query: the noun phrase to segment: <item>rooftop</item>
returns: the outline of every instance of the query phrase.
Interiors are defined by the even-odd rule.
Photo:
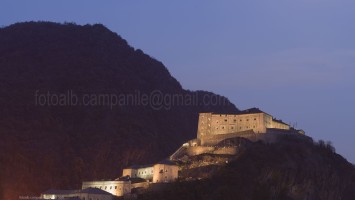
[[[258,108],[254,107],[255,108],[250,108],[242,111],[238,114],[251,114],[262,113],[266,113],[264,112]]]
[[[273,118],[273,121],[275,121],[279,123],[281,123],[287,125],[289,125],[281,120],[279,120],[275,118]]]

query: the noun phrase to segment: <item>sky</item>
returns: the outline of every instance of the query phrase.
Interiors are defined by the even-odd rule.
[[[0,7],[0,26],[6,26],[17,22],[32,21],[74,22],[81,25],[100,23],[122,36],[131,46],[141,49],[146,53],[163,62],[170,72],[182,85],[185,89],[211,91],[226,96],[240,109],[257,107],[274,116],[294,125],[316,140],[332,141],[337,152],[355,164],[355,135],[354,131],[355,121],[355,78],[355,0],[217,0],[181,0],[177,1],[155,0],[137,0],[75,1],[63,0],[59,1],[37,0],[26,1],[12,0],[2,0]]]

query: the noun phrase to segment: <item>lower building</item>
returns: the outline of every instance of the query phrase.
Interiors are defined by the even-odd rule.
[[[131,181],[127,180],[115,180],[111,181],[86,181],[82,183],[82,189],[92,188],[96,188],[104,191],[116,196],[123,196],[131,193]]]
[[[154,183],[167,182],[171,182],[175,181],[178,177],[178,173],[179,169],[177,165],[174,163],[170,161],[162,161],[160,162],[152,165],[148,165],[138,166],[137,165],[127,168],[123,170],[123,176],[128,176],[134,178],[142,178],[149,181]]]
[[[114,196],[111,194],[107,192],[97,188],[85,188],[87,189],[77,190],[57,190],[51,189],[46,191],[41,194],[41,198],[44,199],[55,199],[76,200],[113,200]]]

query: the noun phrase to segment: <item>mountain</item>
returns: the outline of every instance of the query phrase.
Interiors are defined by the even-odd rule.
[[[279,135],[277,141],[270,143],[262,140],[257,142],[252,142],[242,138],[233,139],[239,147],[238,153],[234,156],[218,155],[211,155],[207,154],[190,157],[186,162],[195,168],[184,170],[180,182],[170,184],[163,187],[152,188],[151,191],[140,195],[138,200],[164,200],[168,199],[175,200],[215,200],[219,199],[228,200],[236,199],[247,200],[348,200],[354,199],[355,193],[355,170],[354,166],[341,156],[337,154],[331,144],[322,141],[316,142],[309,138],[303,136],[289,135],[285,133],[285,135]],[[228,164],[223,166],[215,164],[224,160],[229,160]],[[231,141],[225,143],[231,144]],[[202,176],[204,179],[199,180]]]
[[[21,195],[36,195],[50,188],[71,189],[80,187],[82,180],[111,179],[120,176],[121,169],[129,165],[153,163],[166,157],[185,141],[195,137],[197,124],[198,112],[211,112],[234,113],[240,111],[224,97],[203,91],[191,91],[183,89],[178,81],[173,77],[162,63],[146,54],[141,50],[132,47],[118,35],[99,24],[81,26],[73,24],[62,24],[47,22],[25,22],[0,28],[0,132],[0,199],[14,199]]]

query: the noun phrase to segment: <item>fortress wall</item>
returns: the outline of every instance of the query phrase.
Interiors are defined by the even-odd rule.
[[[135,177],[137,176],[137,170],[136,169],[126,168],[128,169],[123,169],[123,171],[122,176],[126,176]]]
[[[213,147],[208,147],[198,146],[194,146],[196,147],[191,147],[187,148],[187,150],[186,151],[188,156],[192,156],[199,155],[205,153],[210,153],[216,149]]]
[[[201,138],[201,145],[204,146],[212,146],[216,145],[220,142],[226,139],[237,137],[242,137],[247,138],[251,140],[255,140],[257,135],[251,130],[247,130],[249,131],[238,132],[225,134],[216,135],[212,135],[206,136]]]
[[[286,124],[279,122],[273,120],[272,123],[272,127],[270,128],[278,129],[289,130],[290,128],[290,126]]]
[[[149,186],[149,182],[141,182],[137,183],[132,183],[131,186],[132,189],[137,188],[148,188]]]
[[[146,166],[148,167],[134,168],[129,168],[123,169],[122,177],[123,176],[129,176],[133,178],[138,178],[136,177],[142,178],[148,180],[152,180],[153,176],[153,166]]]
[[[230,155],[236,155],[237,151],[237,148],[235,147],[225,147],[223,148],[219,148],[214,151],[213,150],[213,154],[217,154],[221,155],[219,154]]]
[[[204,113],[200,113],[199,117],[198,130],[197,138],[199,139],[206,136],[217,135],[222,135],[231,133],[247,131],[252,130],[256,133],[265,133],[267,127],[272,129],[272,116],[265,113],[236,114],[235,115],[231,114],[220,114]]]
[[[155,164],[154,167],[154,172],[155,172],[153,176],[153,183],[167,182],[171,182],[176,180],[178,177],[178,173],[179,167],[175,165],[159,164]]]
[[[152,180],[153,178],[153,172],[154,174],[153,166],[148,166],[150,167],[138,168],[137,171],[137,177],[138,177],[148,180]]]
[[[126,194],[130,194],[131,192],[131,182],[129,181],[90,181],[86,182],[83,182],[82,185],[82,189],[85,189],[90,187],[93,188],[98,188],[110,193],[116,196],[122,196]]]
[[[211,133],[211,129],[210,125],[212,117],[212,113],[201,113],[199,114],[198,127],[197,138],[201,138],[199,137],[206,135],[210,135]]]

